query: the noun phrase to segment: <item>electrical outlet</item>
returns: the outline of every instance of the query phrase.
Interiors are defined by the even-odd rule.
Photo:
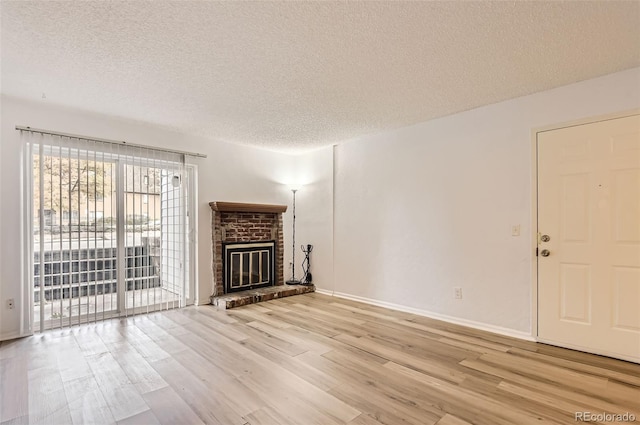
[[[455,287],[454,290],[454,295],[455,299],[462,299],[462,288],[458,287]]]
[[[15,305],[14,299],[8,299],[7,302],[7,308],[10,309],[14,309]]]

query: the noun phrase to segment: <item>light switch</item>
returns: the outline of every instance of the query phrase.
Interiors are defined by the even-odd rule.
[[[517,225],[512,225],[511,228],[511,235],[514,236],[520,236],[520,226],[519,224]]]

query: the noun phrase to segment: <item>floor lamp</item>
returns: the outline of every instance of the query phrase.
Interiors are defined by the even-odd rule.
[[[296,246],[295,237],[296,207],[296,195],[297,189],[291,189],[293,194],[293,218],[292,231],[293,229],[292,236],[293,239],[292,244],[292,275],[291,279],[286,281],[286,284],[291,285],[296,285],[300,284],[300,280],[295,279],[295,248]]]

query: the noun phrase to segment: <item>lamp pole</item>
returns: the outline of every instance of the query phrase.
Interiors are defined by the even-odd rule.
[[[292,276],[290,280],[285,282],[290,285],[295,285],[300,284],[300,281],[295,279],[295,246],[296,248],[295,237],[296,207],[296,201],[295,201],[297,189],[292,189],[293,197],[293,211],[292,240],[293,238],[292,245]]]

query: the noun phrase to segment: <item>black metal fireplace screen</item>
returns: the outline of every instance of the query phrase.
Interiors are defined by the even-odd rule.
[[[274,273],[275,267],[274,263],[275,259],[274,255],[275,241],[266,241],[264,242],[243,242],[223,243],[223,252],[224,254],[223,269],[225,293],[274,285],[275,279]]]

